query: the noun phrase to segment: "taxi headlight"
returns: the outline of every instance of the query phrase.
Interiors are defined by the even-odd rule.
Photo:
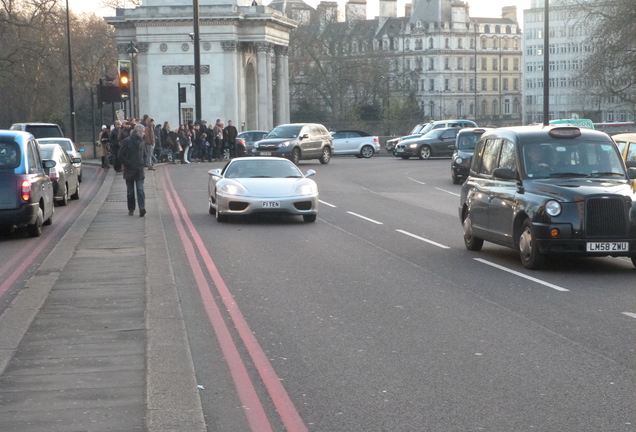
[[[225,194],[230,195],[242,195],[246,193],[245,189],[241,186],[237,184],[233,183],[227,183],[222,186],[221,185],[220,191]]]
[[[561,212],[562,208],[560,203],[559,202],[554,200],[551,200],[547,202],[545,206],[547,214],[553,217],[558,216]]]
[[[461,157],[456,157],[455,159],[455,163],[458,164],[462,164],[463,160]]]
[[[299,186],[298,186],[296,190],[296,193],[300,195],[311,195],[316,193],[317,192],[317,188],[315,184],[303,184]]]

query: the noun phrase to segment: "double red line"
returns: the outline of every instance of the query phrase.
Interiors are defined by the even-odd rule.
[[[165,189],[167,202],[172,214],[190,266],[197,284],[204,307],[214,330],[235,385],[239,397],[252,432],[270,432],[272,428],[267,416],[235,343],[214,298],[213,292],[197,256],[197,250],[212,282],[231,318],[242,342],[249,354],[278,412],[285,427],[288,432],[304,432],[308,430],[280,381],[268,359],[246,321],[186,211],[175,189],[168,170],[163,170],[162,183]],[[186,233],[186,225],[190,234]]]

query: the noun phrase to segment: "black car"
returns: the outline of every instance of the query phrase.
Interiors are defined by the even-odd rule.
[[[404,140],[397,144],[394,155],[406,159],[416,156],[420,159],[428,159],[433,156],[451,156],[453,151],[449,146],[455,143],[457,134],[461,128],[451,127],[432,130],[421,137]]]
[[[51,181],[45,172],[45,166],[51,167],[53,162],[43,162],[36,138],[30,133],[14,130],[10,131],[2,130],[0,134],[0,227],[11,229],[16,226],[27,226],[29,236],[36,237],[41,235],[42,225],[51,225],[54,213],[53,188]]]
[[[451,177],[454,184],[459,184],[468,177],[472,160],[474,154],[474,150],[483,133],[491,129],[481,128],[466,128],[459,131],[456,138],[456,143],[450,147],[454,152],[451,159]]]
[[[465,246],[470,250],[479,251],[485,241],[518,249],[523,266],[530,269],[541,268],[549,255],[590,256],[627,256],[636,267],[636,206],[633,180],[636,176],[636,168],[627,171],[616,146],[609,136],[602,132],[574,127],[558,127],[529,126],[513,128],[501,128],[485,133],[477,145],[469,176],[462,188],[458,215],[463,226]]]
[[[71,158],[59,144],[40,144],[40,150],[44,160],[56,162],[53,166],[45,168],[46,172],[53,183],[54,196],[56,203],[63,206],[67,205],[69,197],[74,200],[79,199],[80,195],[80,191],[79,174],[74,164],[81,162],[80,158]]]

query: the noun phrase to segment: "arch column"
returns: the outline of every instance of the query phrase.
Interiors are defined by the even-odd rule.
[[[270,43],[260,42],[255,44],[257,55],[257,70],[258,112],[258,129],[271,130],[273,127],[273,116],[270,109],[272,98],[271,62],[270,54],[272,46]]]
[[[276,98],[277,106],[275,123],[278,124],[290,123],[289,90],[289,77],[288,54],[288,46],[275,46],[276,58],[276,80],[277,84],[276,91],[277,91]]]

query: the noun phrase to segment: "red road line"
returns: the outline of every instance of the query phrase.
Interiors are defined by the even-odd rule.
[[[62,218],[60,223],[56,225],[52,231],[48,233],[45,239],[40,238],[38,242],[35,238],[28,243],[5,264],[0,270],[0,279],[9,269],[13,270],[5,280],[0,285],[0,297],[4,294],[15,281],[23,274],[26,269],[46,247],[59,231],[63,229],[63,224],[76,215],[82,207],[76,206]],[[12,266],[25,255],[25,254],[31,252],[27,257],[18,267]],[[88,190],[89,194],[97,187],[96,181]]]
[[[252,359],[288,432],[307,432],[308,430],[267,357],[253,333],[235,301],[233,296],[225,283],[200,236],[196,230],[174,188],[169,172],[165,171],[169,187],[173,191],[177,205],[195,243],[216,288],[233,321],[238,332]]]
[[[186,253],[188,262],[193,272],[201,297],[206,312],[212,325],[235,385],[252,432],[270,432],[272,429],[262,404],[251,381],[245,365],[232,338],[231,334],[217,305],[199,262],[193,245],[188,237],[172,198],[171,194],[177,199],[177,194],[171,184],[167,185],[164,177],[162,181],[166,190],[166,198],[174,219],[178,232]]]

